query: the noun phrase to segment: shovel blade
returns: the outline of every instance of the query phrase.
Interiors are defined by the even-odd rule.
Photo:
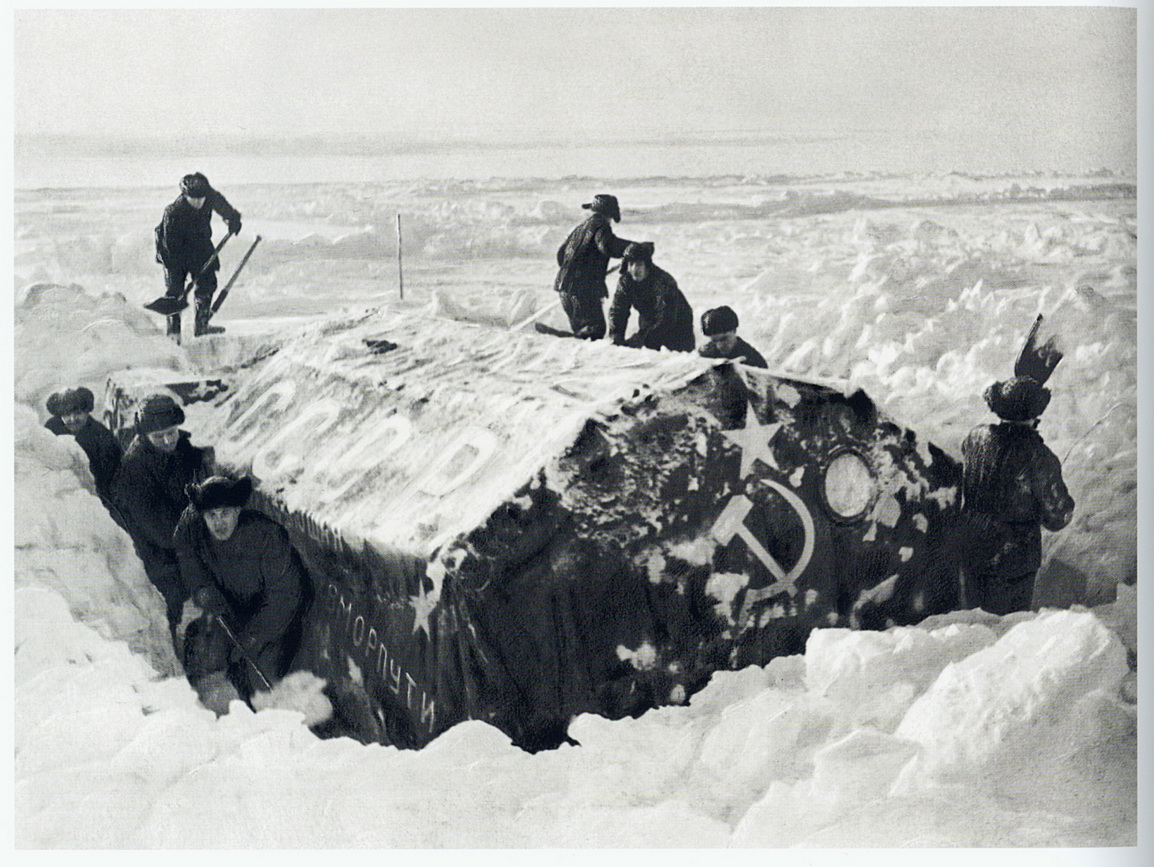
[[[188,307],[188,303],[186,299],[177,297],[167,296],[161,296],[153,301],[143,305],[144,308],[162,315],[170,315],[181,311]]]

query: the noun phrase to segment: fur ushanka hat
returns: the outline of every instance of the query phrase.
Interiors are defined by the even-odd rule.
[[[709,337],[737,330],[739,322],[737,314],[729,307],[725,305],[705,311],[702,315],[701,320],[702,331],[704,335]]]
[[[180,184],[180,188],[183,193],[192,197],[197,198],[206,196],[211,189],[208,179],[201,172],[194,172],[183,177]]]
[[[618,201],[615,196],[608,194],[598,194],[594,196],[593,201],[582,205],[582,208],[604,215],[612,219],[616,222],[620,222],[620,210]]]
[[[1034,379],[1026,376],[1016,376],[1006,380],[993,383],[984,391],[984,397],[989,408],[1000,418],[1006,421],[1021,422],[1031,420],[1040,416],[1047,407],[1051,397],[1051,392]]]
[[[46,406],[49,413],[55,416],[62,416],[68,414],[82,412],[86,413],[91,412],[94,406],[94,394],[87,388],[82,386],[74,389],[68,389],[53,394],[47,399]]]
[[[179,425],[184,422],[185,416],[181,407],[168,394],[154,394],[146,398],[137,412],[136,425],[139,432],[143,434],[152,433]]]
[[[214,475],[199,484],[189,484],[185,490],[193,507],[202,512],[223,507],[242,507],[246,505],[252,491],[252,480],[247,475],[237,478],[221,475]]]
[[[626,262],[636,261],[650,263],[655,251],[655,244],[652,242],[633,242],[628,245],[623,252],[622,259]]]

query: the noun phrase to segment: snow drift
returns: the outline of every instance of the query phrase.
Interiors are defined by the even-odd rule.
[[[196,366],[138,308],[159,291],[147,230],[172,194],[138,189],[17,192],[16,298],[39,280],[57,304],[16,307],[16,501],[35,505],[16,514],[15,829],[20,847],[363,846],[1132,846],[1136,844],[1136,525],[1136,216],[1134,199],[1047,199],[1046,194],[1102,181],[1038,174],[1022,177],[847,175],[825,178],[652,179],[615,184],[633,237],[651,237],[697,308],[728,302],[741,313],[743,334],[776,365],[800,376],[849,374],[895,416],[947,448],[986,415],[980,389],[1006,374],[1034,316],[1069,310],[1072,349],[1058,370],[1042,430],[1064,465],[1078,508],[1071,528],[1046,540],[1050,571],[1075,570],[1039,583],[1042,602],[1118,599],[1072,618],[1047,611],[1001,618],[965,611],[884,632],[816,630],[801,654],[715,676],[685,704],[618,721],[581,715],[568,730],[583,745],[528,755],[484,722],[458,724],[419,752],[314,737],[292,713],[234,708],[221,719],[199,706],[183,679],[165,677],[164,642],[149,650],[136,624],[164,622],[160,603],[131,559],[94,567],[106,551],[131,550],[120,529],[100,516],[82,455],[66,439],[40,435],[44,396],[62,384],[85,384],[100,396],[107,371],[127,366],[193,371]],[[513,203],[516,218],[538,209],[553,232],[530,257],[491,260],[425,256],[406,245],[406,293],[425,303],[430,286],[470,304],[526,290],[549,302],[549,255],[595,181],[594,180],[245,186],[246,229],[286,241],[283,258],[255,261],[223,312],[231,333],[245,330],[244,318],[314,312],[395,292],[395,270],[384,260],[327,259],[324,244],[292,248],[291,241],[315,231],[327,239],[462,198]],[[774,220],[724,208],[715,222],[690,219],[700,203],[772,199],[795,186],[820,191],[842,189],[889,202],[889,207]],[[1095,658],[1021,656],[1012,628],[1030,624],[1029,643],[1074,644]],[[931,692],[918,716],[947,720],[940,739],[923,738],[912,722],[897,736],[906,713]],[[1123,640],[1129,665],[1116,692],[1094,693],[1117,679],[1116,656],[1099,623]],[[999,759],[1024,742],[1043,759],[1025,770]],[[678,203],[679,223],[645,218],[649,207]],[[947,670],[984,651],[964,672],[975,688],[967,694]],[[969,711],[953,723],[945,709],[959,700]],[[287,221],[280,233],[263,231],[263,217]],[[1001,699],[987,688],[1003,679],[1014,687]],[[109,233],[109,225],[146,227],[132,235]],[[979,733],[998,745],[965,744]],[[191,403],[189,429],[203,423]]]

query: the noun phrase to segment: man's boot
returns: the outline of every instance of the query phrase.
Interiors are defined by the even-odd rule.
[[[197,297],[194,328],[194,336],[199,336],[223,333],[225,331],[224,327],[209,324],[211,314],[210,300],[206,298]]]
[[[179,345],[181,341],[181,313],[175,313],[167,316],[166,319],[167,326],[166,335],[172,338]]]

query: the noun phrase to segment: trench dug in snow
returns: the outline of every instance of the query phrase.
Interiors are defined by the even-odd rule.
[[[803,654],[716,676],[689,704],[615,722],[588,715],[574,719],[569,732],[581,745],[530,755],[513,748],[503,734],[479,722],[459,724],[418,753],[314,737],[292,711],[251,711],[237,703],[220,719],[199,705],[167,649],[162,609],[124,535],[101,510],[80,448],[41,429],[43,397],[63,376],[94,383],[103,373],[134,360],[191,371],[194,366],[116,300],[51,286],[17,311],[18,346],[34,347],[18,379],[15,418],[17,516],[15,534],[16,826],[20,846],[469,846],[492,845],[805,846],[1134,845],[1136,841],[1136,594],[1123,584],[1116,602],[1093,609],[994,616],[965,611],[882,632],[815,630]],[[118,340],[101,343],[89,336],[62,352],[59,320],[83,320],[117,319]],[[72,358],[72,371],[53,369],[53,358]]]

